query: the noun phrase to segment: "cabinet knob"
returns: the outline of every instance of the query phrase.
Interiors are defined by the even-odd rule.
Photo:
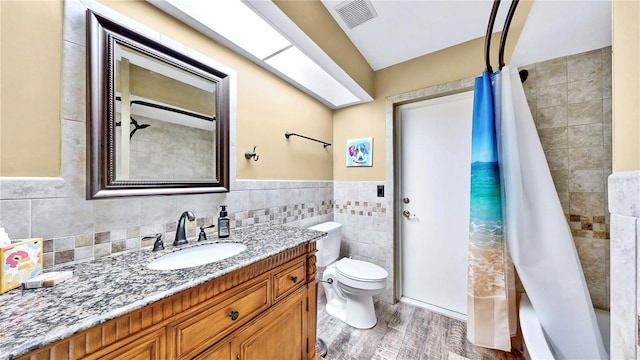
[[[297,276],[291,276],[291,281],[294,283],[296,283],[298,279]]]
[[[239,312],[237,311],[231,310],[233,311],[230,311],[229,315],[232,321],[235,321],[239,316]]]

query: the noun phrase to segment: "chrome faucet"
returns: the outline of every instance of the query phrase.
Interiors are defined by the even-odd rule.
[[[185,218],[190,221],[194,221],[195,219],[194,213],[190,211],[186,211],[181,214],[177,227],[174,241],[172,246],[183,245],[188,243],[186,236]]]

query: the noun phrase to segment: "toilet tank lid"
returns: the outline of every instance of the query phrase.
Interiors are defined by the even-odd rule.
[[[309,230],[313,230],[327,232],[338,229],[342,227],[342,224],[335,222],[325,222],[313,226],[308,228]]]

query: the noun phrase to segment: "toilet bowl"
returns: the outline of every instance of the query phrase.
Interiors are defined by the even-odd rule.
[[[372,297],[380,293],[385,289],[388,273],[381,267],[371,263],[347,258],[344,258],[326,267],[322,278],[327,300],[326,310],[328,314],[335,317],[356,328],[363,329],[373,328],[377,322]]]
[[[326,236],[317,241],[317,265],[322,274],[321,278],[323,287],[327,298],[326,309],[328,314],[356,328],[367,329],[375,326],[377,322],[372,297],[384,291],[388,274],[384,268],[369,262],[347,258],[336,261],[339,257],[341,224],[333,222],[328,222],[314,226],[308,229],[326,232]]]

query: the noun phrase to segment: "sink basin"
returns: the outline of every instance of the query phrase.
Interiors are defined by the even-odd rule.
[[[180,269],[198,266],[221,260],[235,255],[240,253],[246,249],[246,245],[238,243],[215,243],[211,244],[196,246],[176,251],[162,256],[149,263],[147,267],[153,270],[171,270]]]

